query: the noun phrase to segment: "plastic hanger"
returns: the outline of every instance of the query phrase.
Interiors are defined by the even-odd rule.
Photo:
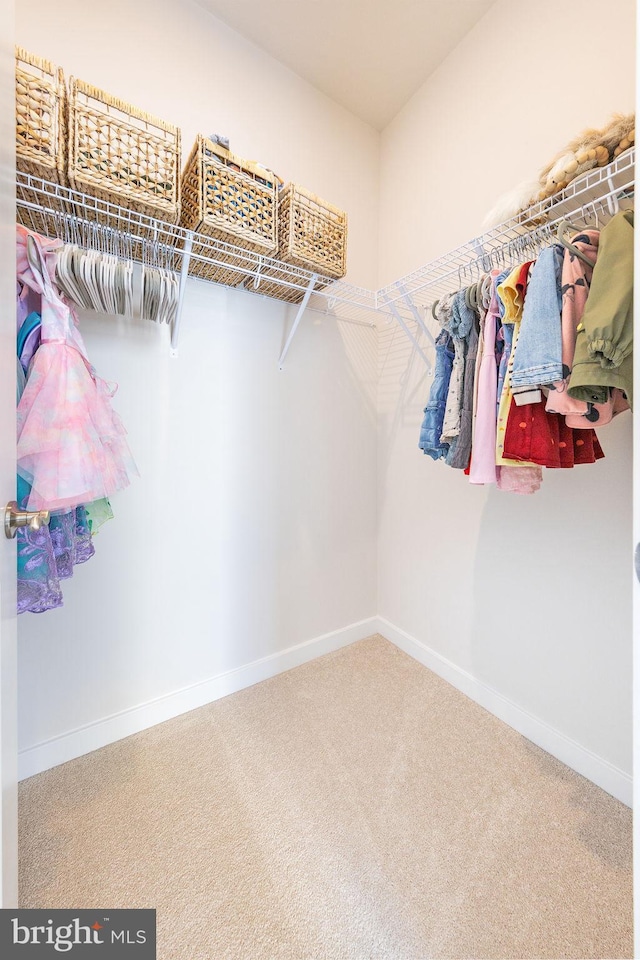
[[[465,303],[468,309],[475,310],[477,309],[477,287],[475,283],[465,289]]]
[[[42,294],[50,288],[50,283],[45,261],[44,255],[39,243],[33,235],[29,234],[26,241],[26,248],[27,260],[32,271],[39,284]]]
[[[587,256],[565,236],[565,231],[569,230],[575,235],[581,231],[567,220],[562,220],[558,226],[557,235],[557,241],[582,261],[591,267],[595,267],[595,261],[593,261]]]
[[[132,317],[133,313],[133,264],[129,259],[122,264],[123,288],[123,308],[125,316]]]

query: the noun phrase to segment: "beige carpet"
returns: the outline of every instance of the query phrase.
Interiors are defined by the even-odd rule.
[[[425,960],[429,958],[619,958],[632,956],[631,815],[627,808],[534,746],[382,638],[371,638],[24,782],[20,793],[22,907],[157,907],[160,960]]]

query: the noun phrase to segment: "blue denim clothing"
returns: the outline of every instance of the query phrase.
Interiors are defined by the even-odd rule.
[[[512,349],[514,327],[514,323],[502,323],[501,332],[503,340],[503,348],[500,360],[498,374],[497,399],[497,410],[499,413],[500,402],[509,361]]]
[[[463,400],[463,385],[468,336],[472,326],[472,312],[466,307],[464,291],[459,291],[449,297],[450,310],[445,309],[442,315],[442,326],[449,331],[453,339],[455,353],[446,404],[441,442],[451,444],[450,455],[454,446],[454,442],[460,433],[461,415]]]
[[[447,330],[443,329],[435,342],[436,358],[434,379],[431,387],[428,404],[424,409],[424,417],[420,433],[419,446],[422,451],[434,460],[444,458],[449,450],[449,444],[443,444],[440,440],[454,356],[454,349],[453,342]]]
[[[475,371],[479,339],[479,315],[467,305],[464,299],[460,305],[460,310],[469,324],[470,328],[466,338],[466,347],[460,428],[460,432],[451,445],[449,452],[446,457],[446,463],[454,469],[465,469],[469,462],[472,444],[473,406]]]
[[[511,382],[516,403],[532,403],[541,399],[540,386],[562,379],[562,354],[561,321],[562,300],[561,291],[561,276],[564,247],[554,245],[543,250],[539,255],[530,273],[523,310],[519,337],[514,355],[513,369]]]

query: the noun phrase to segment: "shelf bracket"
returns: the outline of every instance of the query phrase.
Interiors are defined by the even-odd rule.
[[[258,290],[262,277],[263,262],[263,258],[261,255],[258,260],[258,264],[254,279],[253,285],[255,290]]]
[[[313,274],[306,289],[303,300],[300,304],[294,321],[284,346],[278,362],[279,370],[283,370],[284,361],[303,315],[306,309],[315,284],[318,278],[318,274]]]
[[[400,314],[394,303],[389,302],[388,307],[396,320],[412,342],[416,350],[424,361],[430,375],[432,369],[432,364],[427,357],[417,339]]]
[[[406,289],[402,284],[398,284],[398,289],[401,293],[406,304],[413,316],[418,326],[422,331],[433,347],[435,348],[435,340],[419,310],[408,293]]]
[[[183,256],[179,282],[178,301],[175,318],[172,326],[171,339],[170,356],[177,357],[178,338],[183,306],[184,296],[194,237],[193,232],[189,232],[185,240],[182,255]]]

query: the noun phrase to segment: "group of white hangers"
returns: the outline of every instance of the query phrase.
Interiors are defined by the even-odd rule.
[[[132,317],[134,313],[134,263],[110,253],[83,249],[74,244],[66,244],[58,250],[56,264],[56,282],[61,291],[72,301],[81,307],[106,314]],[[143,264],[141,268],[141,299],[140,314],[142,319],[171,324],[175,318],[178,304],[179,282],[177,276],[171,271]]]
[[[142,298],[141,315],[143,319],[148,319],[160,323],[172,324],[177,314],[179,294],[179,279],[173,272],[155,267],[143,265],[142,272]]]
[[[133,311],[133,264],[129,261],[120,259],[114,255],[95,251],[84,250],[74,245],[64,245],[58,252],[56,264],[56,283],[64,294],[76,304],[87,309],[92,309],[106,314],[131,316]]]

